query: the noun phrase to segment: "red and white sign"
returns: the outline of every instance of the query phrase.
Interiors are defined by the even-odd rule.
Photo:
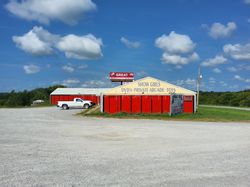
[[[113,82],[132,82],[134,79],[134,73],[132,72],[110,72],[110,80]]]

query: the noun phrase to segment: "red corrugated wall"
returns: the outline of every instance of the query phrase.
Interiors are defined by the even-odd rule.
[[[117,100],[117,96],[109,96],[109,113],[116,113],[120,111],[117,111],[118,104]]]
[[[50,98],[50,103],[54,105],[57,105],[58,101],[73,101],[75,97],[76,98],[81,98],[87,100],[89,100],[95,103],[95,104],[99,104],[100,100],[100,97],[95,95],[51,95]]]
[[[169,113],[170,111],[170,96],[162,96],[162,112],[165,113]]]
[[[184,96],[183,111],[185,113],[194,113],[194,96]]]
[[[123,112],[130,113],[131,111],[131,96],[121,96],[121,103],[122,101],[121,108],[121,112]]]
[[[134,113],[141,113],[141,96],[132,96],[132,105],[131,103],[132,107],[131,112]]]
[[[104,96],[104,104],[103,102],[104,108],[104,112],[111,113],[113,113],[111,114],[123,112],[130,113],[169,113],[170,111],[170,97],[169,95],[159,96],[152,96],[148,95],[138,96],[126,96],[122,95],[124,96]],[[194,96],[189,96],[185,98],[185,95],[184,97],[184,113],[193,113],[194,111]]]
[[[142,103],[142,108],[141,109],[142,113],[151,113],[151,96],[141,96],[141,101],[142,101],[141,105]]]
[[[103,100],[103,108],[105,112],[109,113],[109,96],[102,96],[104,97]]]
[[[74,95],[69,95],[69,101],[73,101],[75,97]]]
[[[162,109],[162,102],[161,97],[163,96],[152,96],[152,113],[161,113],[162,112],[161,107]]]

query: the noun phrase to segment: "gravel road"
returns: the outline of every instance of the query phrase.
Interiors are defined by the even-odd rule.
[[[129,120],[86,118],[72,115],[80,110],[69,110],[65,111],[52,107],[47,108],[7,109],[0,109],[0,186],[103,186],[231,186],[250,186],[250,123],[226,123],[184,122],[152,120]]]

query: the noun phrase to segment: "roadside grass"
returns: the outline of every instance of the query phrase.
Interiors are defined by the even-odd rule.
[[[229,109],[206,107],[199,107],[199,111],[197,113],[191,114],[181,114],[173,116],[169,116],[169,114],[168,113],[162,114],[137,114],[119,113],[115,114],[101,113],[98,107],[95,107],[92,111],[88,110],[82,111],[84,112],[79,113],[79,115],[89,117],[97,117],[110,118],[131,119],[149,119],[168,120],[172,120],[193,121],[207,121],[214,122],[218,121],[223,122],[250,122],[250,111],[246,111],[233,109]]]

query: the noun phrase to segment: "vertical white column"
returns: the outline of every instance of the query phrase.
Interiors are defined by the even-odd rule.
[[[100,112],[103,113],[104,109],[103,110],[104,104],[103,103],[104,99],[103,98],[103,94],[101,92],[100,97]]]

